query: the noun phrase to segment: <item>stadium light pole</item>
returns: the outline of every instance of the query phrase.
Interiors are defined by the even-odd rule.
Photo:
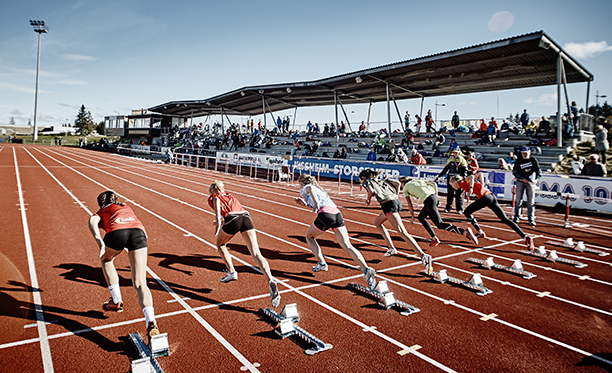
[[[39,75],[40,61],[41,39],[41,33],[48,33],[48,26],[46,26],[44,21],[40,20],[30,20],[30,25],[33,26],[35,32],[38,33],[38,49],[37,62],[36,79],[35,102],[34,114],[33,135],[33,143],[38,139],[37,132],[37,103],[38,97]]]
[[[599,109],[599,104],[598,102],[599,98],[605,98],[608,96],[604,95],[599,95],[599,94],[598,90],[595,96],[596,96],[596,119],[598,120],[600,108]]]

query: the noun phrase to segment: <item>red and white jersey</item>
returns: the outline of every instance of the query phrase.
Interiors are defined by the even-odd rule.
[[[477,182],[474,182],[472,192],[479,198],[487,194],[491,193],[488,189],[481,184]],[[464,179],[459,182],[458,181],[458,186],[462,189],[469,192],[470,184],[469,180]]]
[[[221,215],[224,217],[231,213],[242,213],[247,212],[241,205],[239,201],[230,194],[228,193],[217,193],[209,196],[208,201],[209,206],[214,210],[214,206],[213,202],[216,197],[220,201]]]
[[[124,229],[139,228],[145,231],[144,227],[140,221],[135,215],[131,208],[124,203],[120,204],[113,204],[109,205],[95,213],[95,215],[98,215],[101,219],[98,225],[99,228],[104,230],[107,233],[117,230]]]

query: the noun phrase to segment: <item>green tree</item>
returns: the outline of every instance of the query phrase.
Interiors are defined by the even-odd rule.
[[[78,113],[74,123],[74,126],[78,128],[77,132],[82,135],[86,136],[93,132],[95,128],[95,124],[92,117],[91,112],[87,111],[84,105],[82,105]]]
[[[609,105],[607,101],[600,105],[594,105],[589,108],[588,113],[595,116],[599,115],[599,117],[608,117],[612,116],[612,106]]]
[[[100,121],[96,127],[96,132],[101,135],[104,135],[105,126],[105,122],[103,121]]]

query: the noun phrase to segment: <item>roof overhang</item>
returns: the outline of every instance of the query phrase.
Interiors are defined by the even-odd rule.
[[[541,30],[533,33],[419,58],[313,81],[245,87],[203,100],[185,101],[174,101],[149,108],[152,112],[185,117],[197,117],[215,114],[259,116],[264,112],[264,97],[267,111],[278,111],[300,107],[334,105],[336,97],[343,105],[387,101],[387,85],[396,100],[442,96],[543,86],[557,84],[557,62],[560,55],[563,60],[567,83],[587,82],[593,80],[593,75],[570,56]]]

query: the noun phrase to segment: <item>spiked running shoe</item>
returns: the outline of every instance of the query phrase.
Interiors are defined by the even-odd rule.
[[[483,238],[484,239],[488,238],[487,237],[484,231],[480,230],[475,236],[479,239]]]
[[[385,252],[384,256],[389,257],[397,254],[398,253],[396,248],[390,248],[386,251],[388,252]]]
[[[474,235],[472,230],[470,229],[472,228],[467,228],[466,231],[466,236],[469,240],[473,241],[477,246],[479,243],[478,238]]]
[[[105,311],[109,311],[116,312],[118,313],[123,312],[123,304],[122,302],[116,303],[113,302],[112,297],[109,300],[103,303],[103,310]]]
[[[280,294],[279,293],[277,283],[274,281],[270,281],[269,284],[270,295],[272,307],[275,308],[279,305],[281,298]]]
[[[364,276],[370,290],[374,290],[376,288],[376,284],[377,282],[375,277],[375,273],[376,273],[374,269],[370,267],[369,267],[365,269]]]
[[[422,258],[422,264],[425,266],[426,272],[429,275],[433,274],[432,259],[431,255],[425,254],[424,254]]]
[[[325,263],[318,263],[317,265],[312,267],[313,272],[328,271],[328,265]]]
[[[151,342],[151,339],[152,337],[160,334],[160,332],[156,323],[157,322],[151,321],[153,322],[150,322],[147,328],[147,333],[149,344],[150,346]]]
[[[434,247],[439,245],[440,244],[440,240],[436,237],[433,237],[430,242],[429,246]]]
[[[226,276],[219,280],[222,282],[225,283],[232,281],[237,280],[237,272],[235,271],[233,272],[228,272]]]

